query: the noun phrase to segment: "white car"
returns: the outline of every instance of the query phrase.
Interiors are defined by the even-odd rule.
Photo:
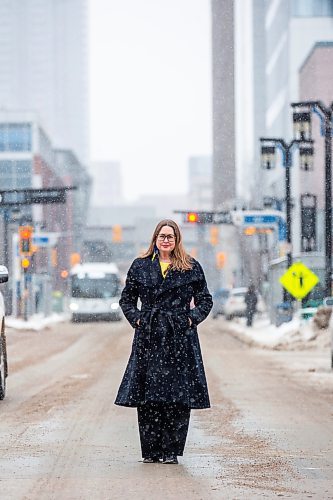
[[[7,368],[7,353],[6,348],[5,325],[5,310],[3,297],[0,291],[0,400],[4,399],[5,395],[6,383],[6,378],[8,373]],[[8,282],[8,269],[4,266],[0,266],[0,283]]]
[[[246,309],[245,296],[247,291],[246,287],[232,288],[229,295],[224,305],[224,312],[226,320],[230,320],[234,317],[244,317],[246,314]],[[262,297],[258,293],[257,312],[261,313],[265,311],[265,305]]]

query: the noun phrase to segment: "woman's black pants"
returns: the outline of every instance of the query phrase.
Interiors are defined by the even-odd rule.
[[[162,457],[162,455],[183,455],[188,429],[190,417],[190,408],[176,404],[147,403],[137,408],[140,439],[143,458],[154,457]]]

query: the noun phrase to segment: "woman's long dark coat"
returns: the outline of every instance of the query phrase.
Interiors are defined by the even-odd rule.
[[[210,407],[206,380],[196,326],[206,318],[212,308],[212,298],[207,288],[205,277],[200,264],[193,259],[193,269],[185,271],[170,270],[163,280],[158,257],[153,260],[148,257],[135,259],[128,272],[126,284],[121,296],[120,305],[127,319],[135,330],[131,354],[115,403],[119,405],[136,407],[146,402],[179,403],[195,409]],[[194,298],[195,307],[190,309],[191,298]],[[138,297],[141,301],[141,311],[137,308]],[[189,327],[189,317],[193,322]],[[136,326],[139,318],[140,324]]]

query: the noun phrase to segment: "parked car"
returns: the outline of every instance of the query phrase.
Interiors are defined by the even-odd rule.
[[[245,296],[247,291],[247,287],[240,287],[231,289],[228,297],[224,305],[224,312],[226,320],[230,320],[234,317],[245,317],[246,313],[246,309]],[[260,294],[258,294],[257,310],[260,314],[265,311],[265,305],[263,300]]]
[[[3,400],[5,396],[6,384],[6,379],[8,374],[7,357],[6,345],[5,326],[5,309],[3,297],[0,291],[0,400]],[[0,266],[0,283],[8,282],[8,269],[4,266]]]
[[[229,296],[230,292],[230,288],[220,288],[213,293],[213,302],[212,315],[213,319],[216,319],[219,315],[223,315],[224,313],[224,306],[226,301]]]

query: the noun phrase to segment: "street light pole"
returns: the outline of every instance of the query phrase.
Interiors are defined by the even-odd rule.
[[[263,167],[267,169],[275,168],[275,148],[278,147],[282,153],[282,162],[285,169],[285,193],[286,215],[286,238],[288,245],[287,256],[288,266],[289,268],[292,262],[291,246],[292,242],[291,219],[291,177],[290,170],[292,166],[292,151],[295,145],[301,146],[308,143],[313,143],[310,141],[306,141],[294,139],[288,144],[283,138],[259,138],[262,145],[262,151]],[[266,156],[268,152],[269,156]]]
[[[261,149],[263,168],[270,169],[275,167],[275,148],[278,147],[282,153],[283,165],[285,169],[285,194],[286,216],[286,233],[287,249],[286,253],[287,259],[287,267],[289,268],[292,264],[292,227],[291,204],[291,175],[290,170],[292,166],[292,151],[295,146],[298,146],[301,154],[304,165],[308,166],[309,160],[313,153],[312,148],[306,148],[306,146],[312,145],[312,141],[303,139],[293,139],[289,144],[283,138],[259,138],[262,145]],[[287,302],[289,293],[284,289],[284,301]]]
[[[306,136],[311,139],[311,112],[315,112],[320,117],[322,129],[322,135],[324,135],[325,145],[325,293],[328,298],[332,295],[332,136],[333,126],[332,122],[333,114],[333,101],[328,108],[320,101],[303,101],[305,102],[292,103],[291,106],[295,109],[294,114],[294,123],[296,127],[296,131],[300,134],[301,138]]]
[[[326,296],[331,296],[332,292],[332,281],[331,277],[332,271],[332,170],[331,165],[332,143],[332,109],[329,116],[325,113],[325,236],[325,284]]]
[[[285,145],[285,154],[283,155],[283,159],[285,170],[285,184],[286,218],[286,225],[287,257],[287,267],[289,268],[292,264],[292,253],[291,218],[291,188],[290,173],[290,169],[292,165],[292,158],[291,149],[292,145]],[[284,288],[284,299],[288,298],[287,297],[287,293]]]

